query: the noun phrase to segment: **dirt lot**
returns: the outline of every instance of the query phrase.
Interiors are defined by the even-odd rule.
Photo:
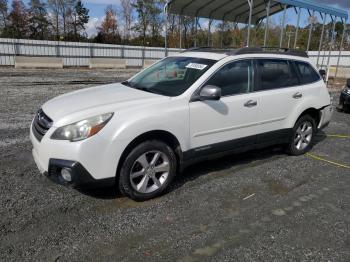
[[[28,137],[30,121],[38,108],[43,102],[61,93],[98,84],[121,80],[133,73],[129,71],[49,70],[18,70],[1,68],[0,73],[0,260],[5,261],[155,261],[350,261],[350,169],[314,159],[309,156],[292,157],[285,155],[281,149],[275,148],[235,155],[192,166],[179,175],[167,194],[157,199],[141,203],[137,203],[120,196],[112,189],[79,191],[53,184],[38,172],[31,156],[31,145]],[[350,138],[325,135],[350,135],[350,115],[335,112],[332,123],[318,138],[311,154],[349,166]]]

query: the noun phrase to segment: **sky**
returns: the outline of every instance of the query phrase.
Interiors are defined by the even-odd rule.
[[[107,5],[114,5],[117,7],[119,6],[120,0],[82,0],[85,6],[90,10],[89,14],[90,16],[90,20],[86,27],[86,31],[89,36],[95,35],[97,30],[96,31],[96,27],[100,25],[103,19],[104,15],[104,11]],[[318,2],[323,4],[327,4],[335,7],[347,10],[350,15],[350,0],[314,0],[314,2]],[[289,9],[287,13],[286,22],[292,24],[296,24],[296,17],[295,13],[293,9]],[[308,15],[306,11],[304,11],[301,20],[301,26],[306,25],[308,21]],[[272,20],[273,22],[278,23],[281,19],[281,14],[276,14]],[[319,16],[318,20],[321,21],[321,19]],[[24,0],[24,2],[28,2],[28,0]],[[207,22],[203,21],[204,25]],[[13,0],[9,0],[10,3]]]
[[[91,20],[87,26],[87,32],[90,36],[96,33],[96,27],[100,24],[103,19],[104,11],[107,5],[111,4],[118,6],[119,4],[119,0],[83,0],[83,3],[89,8]],[[350,0],[313,0],[320,3],[327,4],[339,8],[347,10],[350,15]],[[294,10],[290,9],[287,13],[286,22],[294,24],[296,23],[296,16]],[[301,21],[302,26],[308,24],[308,15],[306,11],[304,11]],[[273,22],[278,23],[280,20],[280,14],[276,14],[272,20]],[[321,17],[318,17],[319,21],[321,21]],[[203,21],[205,25],[205,23],[207,22]]]

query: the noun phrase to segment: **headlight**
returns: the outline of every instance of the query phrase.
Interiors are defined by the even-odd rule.
[[[59,140],[63,140],[76,141],[83,140],[92,136],[98,133],[108,122],[112,117],[114,113],[108,113],[106,114],[100,115],[89,118],[69,125],[64,126],[59,128],[52,134],[51,139]]]

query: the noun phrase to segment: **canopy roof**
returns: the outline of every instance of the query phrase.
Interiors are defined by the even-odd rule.
[[[173,14],[184,15],[194,17],[208,18],[212,19],[243,23],[248,23],[250,7],[247,0],[168,0],[168,12]],[[283,10],[283,6],[287,4],[287,8],[295,7],[299,7],[313,11],[324,13],[348,20],[348,12],[322,4],[306,0],[276,0],[271,2],[270,15],[277,13]],[[266,17],[266,8],[268,0],[254,0],[253,3],[252,22],[255,23]]]

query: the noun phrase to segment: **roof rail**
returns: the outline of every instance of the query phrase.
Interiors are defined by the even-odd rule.
[[[194,51],[206,50],[207,49],[212,49],[212,47],[204,46],[202,47],[195,47],[189,48],[181,52],[182,53]]]
[[[259,48],[255,47],[247,47],[245,48],[237,49],[231,51],[230,55],[234,55],[253,54],[261,53],[276,54],[282,54],[294,56],[305,57],[309,57],[307,53],[308,52],[293,49],[276,47],[263,47]]]
[[[308,54],[304,51],[291,49],[287,48],[273,47],[248,47],[236,49],[224,48],[201,47],[194,47],[185,50],[181,53],[190,52],[208,52],[221,53],[229,55],[234,55],[255,54],[282,54],[294,56],[304,57],[309,58]]]

